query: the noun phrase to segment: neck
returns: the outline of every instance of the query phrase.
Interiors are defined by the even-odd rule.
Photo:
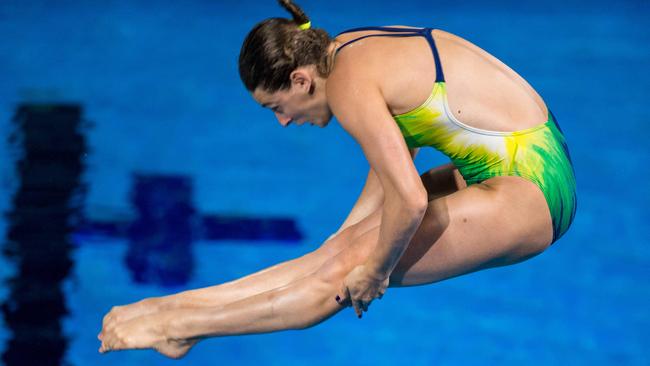
[[[328,56],[327,61],[328,75],[332,70],[334,66],[334,63],[336,55],[336,50],[341,46],[341,42],[335,40],[333,41],[332,41],[328,47]]]

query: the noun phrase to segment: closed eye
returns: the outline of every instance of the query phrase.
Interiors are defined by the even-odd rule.
[[[278,106],[272,106],[272,107],[266,104],[262,104],[262,107],[267,108],[274,112],[274,113],[278,113],[282,114],[283,113],[282,109]]]

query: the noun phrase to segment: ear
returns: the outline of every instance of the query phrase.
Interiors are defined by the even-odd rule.
[[[296,88],[298,90],[308,93],[312,90],[313,82],[314,81],[310,73],[306,69],[302,68],[298,68],[291,73],[290,77],[292,88]]]

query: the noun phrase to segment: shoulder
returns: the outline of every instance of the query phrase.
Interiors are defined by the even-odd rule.
[[[387,66],[388,58],[382,47],[375,43],[366,41],[374,41],[373,37],[366,40],[360,41],[344,48],[337,55],[332,69],[327,79],[326,92],[329,104],[335,114],[339,118],[338,112],[347,105],[354,104],[359,108],[359,102],[366,104],[376,102],[377,97],[381,95],[388,78]]]
[[[361,41],[344,48],[339,51],[335,58],[333,67],[328,78],[328,92],[330,85],[338,87],[341,83],[346,84],[353,81],[362,80],[370,81],[381,75],[381,63],[379,59],[376,47],[369,47],[365,42]]]
[[[347,114],[347,107],[354,105],[360,107],[359,103],[371,102],[370,98],[379,91],[382,77],[382,73],[377,61],[373,54],[375,52],[369,47],[350,47],[343,50],[338,54],[333,68],[327,79],[326,89],[327,99],[330,106],[335,115],[340,119],[342,114]]]

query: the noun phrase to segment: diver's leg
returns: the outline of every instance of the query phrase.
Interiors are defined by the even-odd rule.
[[[315,271],[326,261],[337,254],[351,241],[358,235],[379,225],[379,212],[348,228],[326,242],[319,248],[298,258],[277,264],[252,274],[222,284],[196,289],[189,290],[166,296],[147,298],[127,305],[115,306],[104,316],[102,323],[127,321],[136,317],[156,312],[181,308],[194,308],[206,306],[218,306],[286,285],[299,279]]]
[[[381,208],[376,212],[345,230],[325,243],[318,249],[299,258],[276,265],[261,271],[224,284],[188,291],[166,297],[168,305],[167,309],[182,307],[215,306],[231,302],[286,285],[316,271],[325,262],[339,253],[362,235],[371,230],[379,227],[381,219]],[[450,163],[432,169],[422,174],[421,178],[431,200],[456,192],[466,186],[457,169]]]
[[[131,304],[113,307],[104,318],[104,323],[111,318],[115,321],[125,321],[136,317],[154,312],[186,307],[190,308],[204,306],[217,306],[232,302],[288,284],[313,272],[322,265],[325,261],[339,253],[347,244],[368,231],[379,226],[382,214],[378,211],[356,224],[351,226],[326,242],[318,249],[299,258],[287,261],[235,280],[221,284],[160,297],[147,298]],[[434,168],[422,174],[421,178],[431,200],[453,193],[466,186],[457,169],[451,164],[446,164]]]
[[[486,268],[515,263],[538,254],[548,246],[552,238],[552,224],[543,194],[534,184],[519,177],[498,177],[431,201],[421,225],[391,276],[391,287],[417,285],[434,282]],[[344,278],[355,266],[363,264],[375,247],[379,233],[379,227],[367,232],[334,257],[325,262],[318,271],[288,285],[222,306],[187,311],[187,318],[180,316],[176,318],[178,322],[173,327],[180,337],[219,336],[268,332],[286,329],[300,329],[316,325],[342,309],[335,299]]]
[[[352,241],[362,233],[378,225],[380,213],[377,212],[363,221],[351,226],[326,242],[319,248],[298,258],[274,265],[260,271],[235,280],[218,285],[197,289],[189,290],[162,298],[167,304],[167,308],[216,306],[239,300],[260,293],[289,284],[314,272],[329,259],[335,256],[340,252]]]
[[[389,279],[391,287],[418,285],[435,282],[486,268],[519,262],[540,253],[549,245],[552,238],[552,222],[543,194],[533,183],[518,177],[496,177],[443,197],[430,201],[424,219]],[[340,253],[329,259],[316,271],[287,285],[219,306],[178,309],[160,312],[119,323],[110,321],[102,332],[102,351],[135,348],[154,348],[169,357],[181,357],[199,340],[207,337],[259,333],[290,329],[301,329],[318,324],[341,310],[341,306],[334,300],[346,275],[356,266],[364,263],[375,247],[379,236],[379,228],[375,227],[346,245]],[[151,337],[152,332],[142,329],[165,329],[164,336]]]
[[[541,191],[531,182],[518,177],[498,177],[431,201],[421,225],[391,276],[391,287],[418,285],[435,282],[486,268],[516,263],[539,254],[549,245],[552,238],[552,223],[546,202]],[[363,263],[374,249],[379,235],[379,228],[375,228],[362,236],[335,257],[329,260],[316,272],[290,285],[211,310],[206,309],[204,329],[210,335],[227,335],[266,332],[284,329],[299,329],[315,325],[336,313],[341,308],[334,299],[340,289],[344,277],[356,266]]]

